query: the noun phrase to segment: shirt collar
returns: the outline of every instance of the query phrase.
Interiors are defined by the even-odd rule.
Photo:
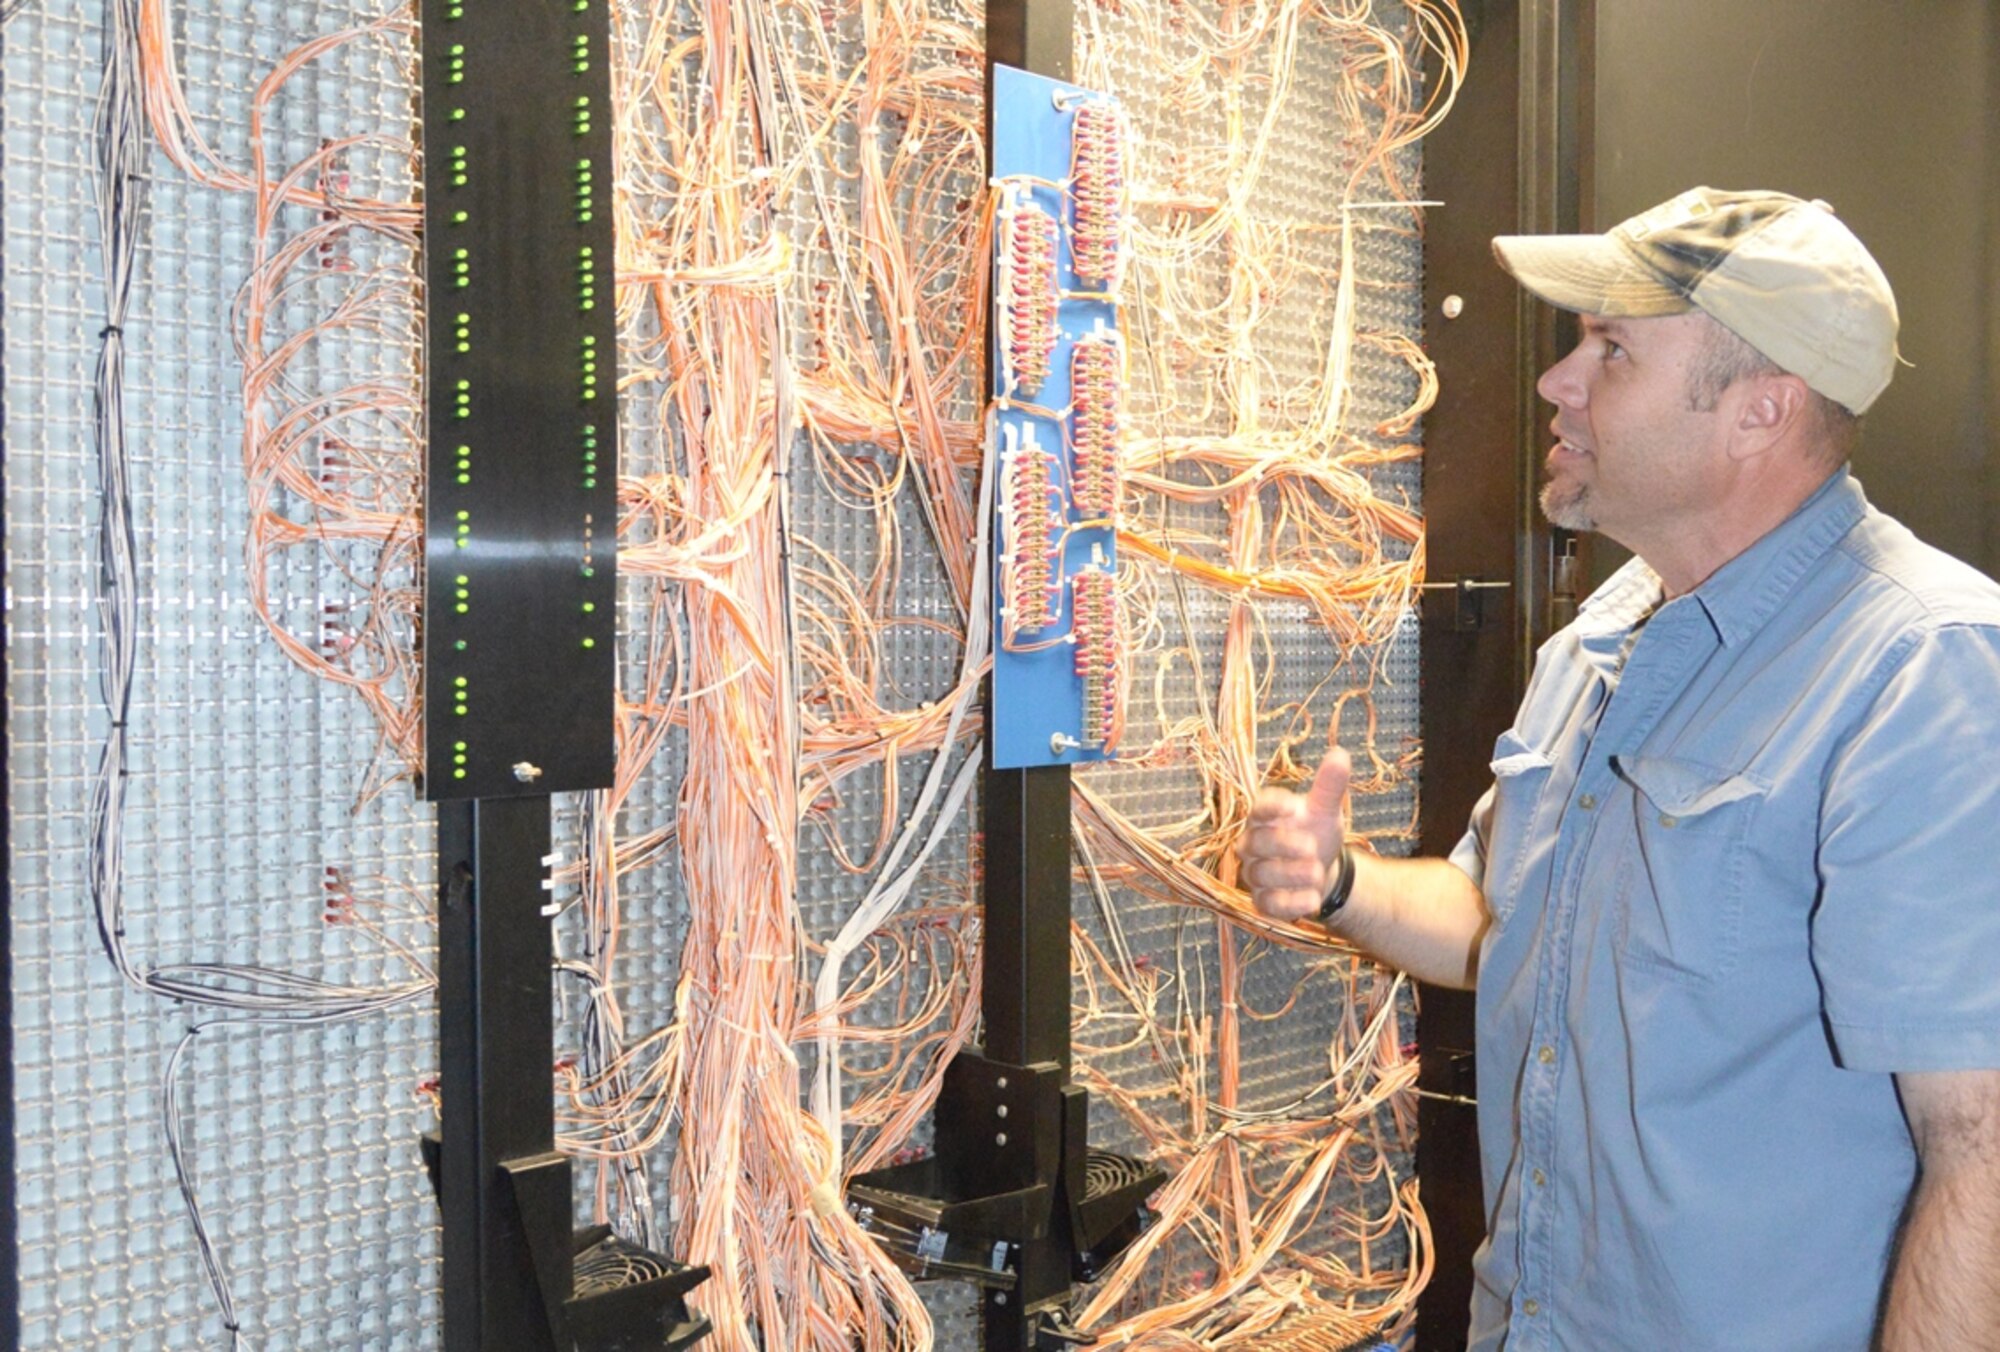
[[[1707,614],[1722,644],[1727,647],[1757,632],[1797,586],[1801,579],[1865,514],[1868,504],[1860,485],[1843,466],[1832,475],[1791,516],[1713,574],[1691,593]]]
[[[1844,466],[1828,478],[1793,514],[1711,575],[1691,594],[1724,646],[1729,646],[1756,632],[1792,591],[1804,574],[1863,517],[1868,505],[1860,485]],[[1629,631],[1660,605],[1664,590],[1656,573],[1636,556],[1624,565],[1579,608],[1578,633],[1585,640],[1609,640]]]

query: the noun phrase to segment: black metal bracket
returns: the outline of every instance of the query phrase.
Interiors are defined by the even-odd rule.
[[[1484,597],[1492,591],[1509,589],[1513,585],[1510,581],[1482,579],[1473,575],[1449,581],[1423,583],[1421,590],[1426,593],[1451,592],[1454,600],[1453,629],[1459,632],[1471,632],[1482,628],[1488,620]]]
[[[669,1352],[690,1346],[709,1330],[708,1322],[688,1310],[684,1295],[708,1275],[707,1268],[686,1267],[618,1239],[603,1227],[574,1231],[571,1162],[554,1151],[552,953],[542,885],[551,836],[550,800],[545,796],[446,803],[439,806],[440,1087],[443,1131],[422,1143],[443,1213],[444,1345],[446,1352]]]

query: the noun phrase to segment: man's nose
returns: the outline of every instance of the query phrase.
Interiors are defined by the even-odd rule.
[[[1567,408],[1580,409],[1586,401],[1586,392],[1581,373],[1581,347],[1572,351],[1541,374],[1536,387],[1541,397],[1551,403]]]

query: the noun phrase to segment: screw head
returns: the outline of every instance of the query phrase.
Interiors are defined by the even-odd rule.
[[[530,762],[524,761],[515,763],[511,768],[514,776],[519,782],[530,783],[539,778],[543,772],[540,767]]]

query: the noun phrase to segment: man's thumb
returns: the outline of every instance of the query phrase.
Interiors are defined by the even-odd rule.
[[[1338,746],[1331,748],[1318,767],[1307,796],[1307,813],[1332,820],[1339,818],[1351,776],[1351,761],[1347,752]]]

